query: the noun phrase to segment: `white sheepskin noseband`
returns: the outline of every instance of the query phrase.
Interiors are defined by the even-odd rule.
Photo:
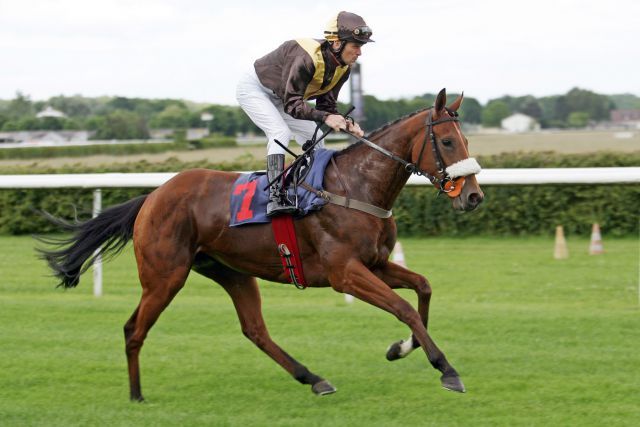
[[[450,178],[454,178],[466,176],[479,173],[481,171],[481,167],[475,158],[469,158],[462,160],[455,163],[446,168],[446,171]]]

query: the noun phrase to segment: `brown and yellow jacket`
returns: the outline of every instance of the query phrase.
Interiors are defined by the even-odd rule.
[[[338,113],[336,106],[339,91],[344,83],[349,78],[350,67],[339,63],[334,54],[330,51],[329,44],[323,40],[309,39],[298,39],[285,42],[275,50],[254,62],[255,70],[260,82],[282,100],[284,105],[284,111],[293,117],[299,119],[322,121],[326,115]],[[304,102],[313,99],[317,102],[315,108]]]

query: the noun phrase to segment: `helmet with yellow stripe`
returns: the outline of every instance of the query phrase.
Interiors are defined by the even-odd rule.
[[[348,12],[342,11],[330,20],[324,33],[325,39],[331,42],[336,41],[350,41],[363,44],[375,41],[370,39],[372,32],[370,28],[366,23],[363,18],[356,14]]]

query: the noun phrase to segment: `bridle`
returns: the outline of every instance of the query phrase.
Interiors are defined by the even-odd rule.
[[[427,128],[425,133],[425,137],[416,164],[408,163],[405,169],[411,173],[420,176],[424,176],[430,180],[434,186],[439,187],[439,193],[448,193],[454,190],[455,186],[452,179],[446,170],[433,130],[435,125],[447,122],[459,122],[458,113],[445,107],[450,116],[433,121],[432,117],[434,109],[430,109],[425,123]],[[418,168],[418,166],[421,162],[424,151],[429,139],[432,141],[432,149],[437,169],[437,173],[441,175],[440,179]]]
[[[389,151],[371,142],[364,138],[355,137],[365,144],[397,162],[403,165],[404,169],[409,173],[426,177],[439,190],[439,194],[444,193],[454,198],[460,191],[455,191],[463,182],[465,176],[460,176],[461,179],[455,179],[459,176],[451,176],[445,165],[433,131],[433,129],[436,125],[447,122],[459,122],[458,113],[446,107],[445,108],[450,115],[433,121],[433,107],[429,110],[425,124],[426,128],[424,140],[418,157],[415,163],[409,162]],[[430,139],[432,148],[439,178],[419,168],[425,149]],[[464,161],[473,159],[465,159]],[[478,163],[473,160],[476,165]]]

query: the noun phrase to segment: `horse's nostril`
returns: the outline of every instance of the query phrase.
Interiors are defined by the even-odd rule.
[[[468,197],[468,204],[473,207],[475,207],[481,203],[482,202],[482,198],[480,194],[478,193],[471,193]]]

